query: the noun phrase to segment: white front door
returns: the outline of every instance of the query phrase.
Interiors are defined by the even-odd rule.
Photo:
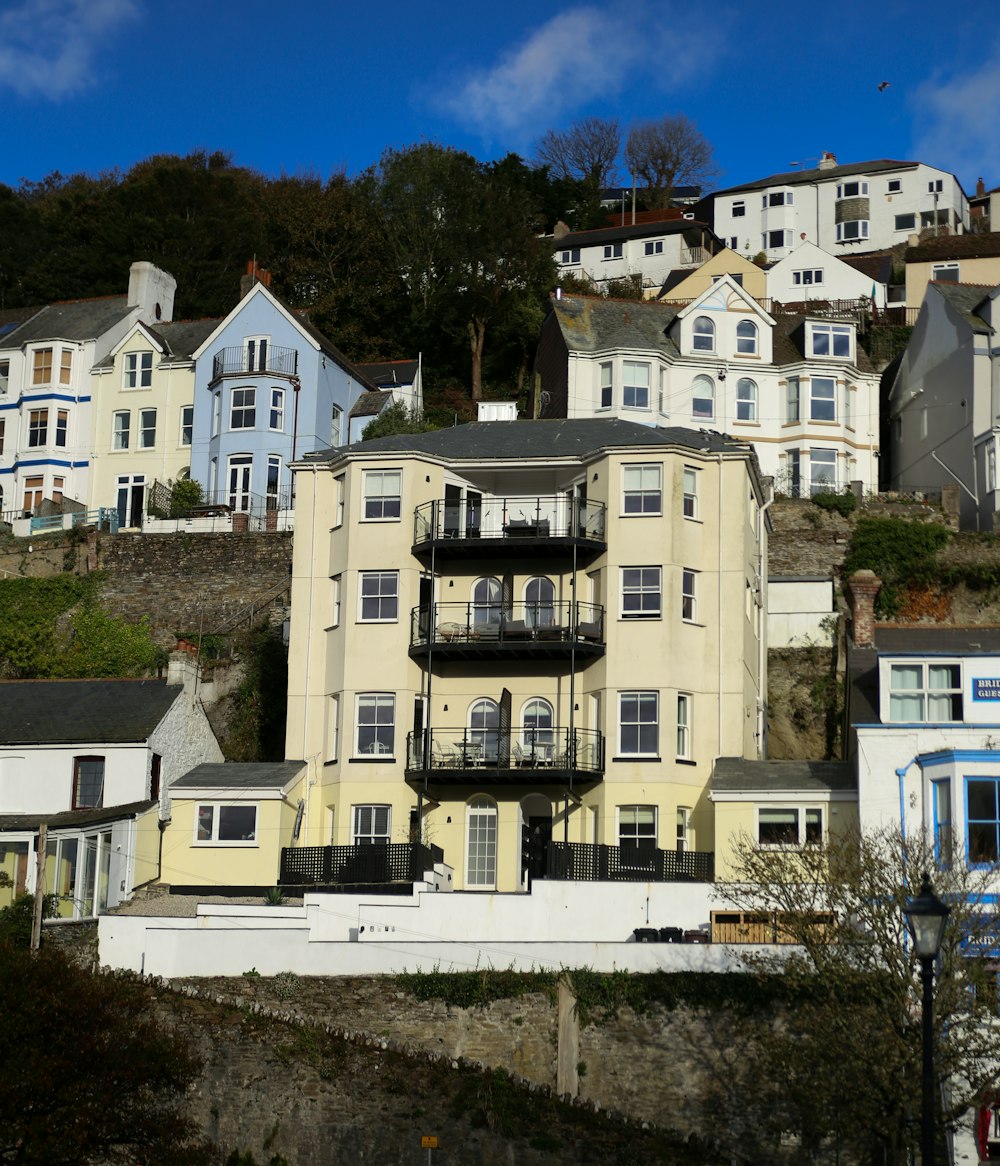
[[[142,519],[145,485],[144,475],[122,475],[117,478],[117,505],[119,524],[120,528],[141,526]]]
[[[251,455],[234,455],[229,458],[228,465],[228,503],[233,511],[248,511],[251,506],[251,480],[253,459]]]

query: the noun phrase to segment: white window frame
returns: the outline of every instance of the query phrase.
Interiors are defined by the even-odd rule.
[[[179,446],[183,448],[191,447],[193,443],[194,413],[194,405],[186,405],[181,407],[180,416]]]
[[[341,600],[342,576],[338,574],[331,577],[332,591],[332,618],[331,627],[335,627],[339,626],[341,617]]]
[[[123,368],[123,389],[127,391],[150,388],[152,383],[152,351],[124,353]]]
[[[809,418],[811,422],[821,422],[832,423],[837,421],[837,380],[832,377],[822,377],[812,376],[809,383],[810,397],[810,405]]]
[[[335,403],[332,407],[331,418],[331,446],[335,447],[341,445],[343,420],[343,409]]]
[[[826,838],[827,818],[826,808],[822,806],[798,806],[786,804],[769,804],[756,807],[755,837],[757,850],[798,850],[811,845],[823,846]],[[794,817],[795,836],[786,840],[763,842],[761,838],[762,815],[783,814],[790,825]]]
[[[709,316],[703,314],[696,317],[692,323],[692,350],[696,352],[714,353],[716,349],[716,325],[714,320]]]
[[[373,845],[388,845],[391,840],[391,828],[392,808],[391,804],[379,803],[355,804],[352,808],[352,846]]]
[[[68,433],[69,413],[68,409],[57,409],[55,413],[54,444],[56,448],[63,448],[67,447]]]
[[[399,570],[388,571],[359,571],[357,623],[398,623],[399,601]],[[377,614],[365,614],[366,600],[370,611],[374,604]],[[366,587],[377,589],[366,594]]]
[[[214,437],[219,435],[221,428],[222,394],[221,390],[214,393],[212,420],[212,436]]]
[[[689,568],[682,568],[681,607],[681,617],[683,622],[693,624],[697,623],[697,580],[699,572]]]
[[[676,731],[675,754],[678,759],[689,761],[692,757],[692,726],[693,694],[678,691],[676,705]]]
[[[114,411],[112,418],[113,425],[112,436],[112,451],[127,451],[130,447],[130,427],[131,413],[127,410]]]
[[[660,699],[658,690],[627,690],[618,693],[618,757],[659,757],[659,709]],[[653,750],[641,748],[644,728],[648,730],[649,726],[653,726]],[[625,720],[625,703],[635,703],[635,720]],[[626,730],[635,733],[635,748],[627,748],[624,737]],[[651,710],[653,716],[643,715]]]
[[[894,216],[894,231],[899,232],[914,232],[917,228],[917,218],[915,212],[902,212]]]
[[[759,344],[759,331],[755,322],[751,320],[745,319],[738,322],[736,330],[737,350],[738,355],[757,355]],[[744,334],[740,335],[742,330]]]
[[[335,497],[335,508],[333,530],[343,525],[345,512],[346,477],[343,473],[334,477]]]
[[[466,809],[465,838],[466,861],[465,866],[465,889],[494,890],[496,886],[498,843],[498,808],[495,800],[484,795],[480,795],[468,801]],[[476,832],[474,837],[473,830],[474,825]]]
[[[230,431],[248,431],[256,428],[256,396],[257,390],[255,386],[243,386],[231,388],[229,427]],[[237,413],[240,418],[240,424],[236,425]],[[246,423],[248,414],[250,419],[249,424]]]
[[[663,478],[663,463],[635,463],[622,466],[622,516],[631,517],[642,517],[662,514]],[[630,504],[638,501],[638,507]]]
[[[869,184],[867,180],[852,180],[837,185],[836,194],[836,199],[839,200],[850,198],[867,197],[869,194]]]
[[[855,336],[853,327],[845,324],[823,323],[812,321],[809,325],[810,344],[809,348],[811,356],[823,359],[850,359],[854,350]],[[824,340],[827,348],[827,352],[819,351]],[[844,348],[843,340],[846,340],[846,352]]]
[[[869,220],[851,220],[836,224],[836,242],[853,242],[867,240],[869,236]]]
[[[705,374],[699,374],[693,379],[691,392],[692,396],[691,416],[693,420],[704,421],[714,420],[715,414],[716,391],[714,380]],[[704,405],[699,405],[700,401],[708,404],[708,411],[705,410]],[[699,393],[698,388],[704,390]]]
[[[939,659],[912,659],[891,661],[885,669],[884,708],[889,716],[883,716],[883,723],[937,724],[941,723],[956,724],[965,723],[964,673],[961,660],[943,658]],[[904,669],[913,670],[920,668],[920,685],[915,688],[894,687],[894,677]],[[894,699],[911,701],[920,699],[920,713],[919,717],[907,716],[897,716],[893,707]],[[950,683],[946,686],[932,683],[931,672],[935,669],[956,670],[958,683]],[[943,718],[930,716],[930,702],[935,701],[949,701],[953,715],[956,710],[960,715]]]
[[[390,760],[394,757],[396,740],[395,705],[395,693],[377,692],[361,692],[356,695],[354,753],[356,757],[378,757]],[[364,749],[361,744],[361,730],[370,726],[374,726],[374,736]],[[362,721],[362,707],[371,707],[375,719]],[[391,744],[381,739],[387,726]],[[391,719],[382,719],[387,710]]]
[[[611,260],[623,258],[623,243],[618,242],[605,245],[603,249],[603,256],[604,260]]]
[[[731,210],[731,217],[746,217],[746,205],[745,200],[734,200]]]
[[[801,422],[801,383],[798,376],[789,376],[786,383],[785,404],[785,420],[788,425]]]
[[[258,847],[260,807],[258,802],[221,801],[213,799],[199,802],[195,805],[193,845],[201,847],[208,846],[230,848],[239,848]],[[254,810],[254,827],[250,836],[237,839],[219,837],[222,826],[222,811],[237,808]],[[205,824],[203,813],[206,809],[212,811],[207,837],[202,836]]]
[[[560,265],[578,265],[580,262],[580,247],[561,250]]]
[[[682,471],[683,475],[682,479],[683,487],[682,514],[685,519],[698,520],[699,476],[699,472],[695,467],[685,466]]]
[[[735,421],[754,423],[758,420],[757,408],[758,400],[758,386],[751,378],[743,377],[737,381],[736,412]]]
[[[902,180],[897,178],[895,179],[889,179],[887,182],[887,194],[902,193]]]
[[[614,404],[614,393],[613,362],[602,362],[599,366],[599,409],[611,409]]]
[[[139,410],[139,437],[138,449],[147,450],[156,448],[157,412],[156,408],[143,408]]]
[[[928,193],[938,193],[943,192],[943,179],[936,179],[928,181]]]
[[[654,804],[633,803],[616,806],[616,837],[619,850],[631,848],[638,850],[647,849],[651,851],[658,849],[659,827],[659,807]],[[640,816],[646,820],[641,822]],[[627,826],[632,828],[626,832]]]
[[[645,411],[650,411],[651,372],[649,362],[625,360],[622,363],[622,408]],[[639,383],[643,375],[645,379],[645,385]],[[634,399],[629,401],[630,391]],[[645,396],[644,403],[641,396],[644,391]]]
[[[797,286],[809,286],[822,285],[824,281],[824,269],[800,269],[792,272],[793,284]]]
[[[327,743],[327,750],[326,761],[335,762],[339,759],[340,732],[340,694],[332,694],[328,697],[327,706],[327,714],[328,718],[326,739]]]
[[[956,282],[960,282],[960,265],[958,260],[936,263],[932,264],[931,281]]]
[[[664,245],[663,240],[651,240],[644,243],[644,252],[645,256],[660,255],[663,253]]]
[[[285,389],[273,385],[270,390],[270,401],[268,418],[270,431],[279,432],[284,432],[285,402]]]
[[[658,566],[620,567],[620,615],[623,620],[641,620],[658,619],[662,617],[662,568]],[[628,604],[630,598],[639,605],[630,611]]]
[[[402,514],[402,469],[366,470],[363,474],[363,512],[361,520],[365,522],[400,522]],[[384,487],[393,485],[397,488],[392,493]],[[378,515],[373,511],[377,505],[381,511]],[[386,515],[387,503],[390,512]],[[390,513],[394,508],[398,513]],[[395,507],[391,505],[395,499]],[[373,508],[369,514],[369,506]]]
[[[52,385],[52,374],[55,367],[54,359],[56,351],[50,346],[42,346],[33,350],[31,354],[31,379],[30,383],[32,388],[37,387]],[[44,379],[44,362],[38,359],[48,352],[48,378]],[[43,374],[40,378],[39,373]]]
[[[272,454],[267,456],[265,486],[265,506],[268,511],[277,511],[281,488],[281,476],[282,460],[279,455]]]

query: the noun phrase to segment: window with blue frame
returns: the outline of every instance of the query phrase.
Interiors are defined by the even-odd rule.
[[[953,827],[950,778],[932,781],[933,798],[934,860],[939,867],[946,868],[951,866],[953,855]]]
[[[966,778],[966,795],[967,815],[966,838],[968,860],[971,865],[994,865],[1000,861],[1000,778],[995,777]]]

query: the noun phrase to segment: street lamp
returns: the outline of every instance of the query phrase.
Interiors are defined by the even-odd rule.
[[[921,964],[922,998],[922,1037],[923,1053],[921,1151],[922,1166],[932,1166],[934,1159],[934,1102],[935,1098],[933,1058],[933,982],[934,964],[940,950],[947,918],[951,911],[933,892],[928,873],[924,872],[920,894],[908,901],[904,911],[916,955]]]

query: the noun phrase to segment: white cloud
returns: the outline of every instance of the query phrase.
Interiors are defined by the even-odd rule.
[[[454,120],[486,136],[518,137],[548,129],[582,107],[614,97],[625,87],[655,91],[669,89],[703,71],[710,53],[693,33],[679,32],[683,14],[661,0],[635,0],[631,3],[613,3],[604,7],[578,6],[561,12],[533,31],[521,45],[505,52],[492,67],[457,80],[448,96],[437,101]]]
[[[1000,181],[1000,124],[995,112],[1000,108],[1000,44],[996,44],[987,58],[977,69],[966,69],[952,77],[935,77],[920,85],[911,102],[915,120],[913,136],[915,158],[956,173],[968,190],[980,175],[986,178],[988,187]]]
[[[42,95],[56,101],[84,89],[95,81],[94,59],[97,52],[121,23],[136,15],[136,0],[22,0],[0,13],[0,85],[26,97]]]

